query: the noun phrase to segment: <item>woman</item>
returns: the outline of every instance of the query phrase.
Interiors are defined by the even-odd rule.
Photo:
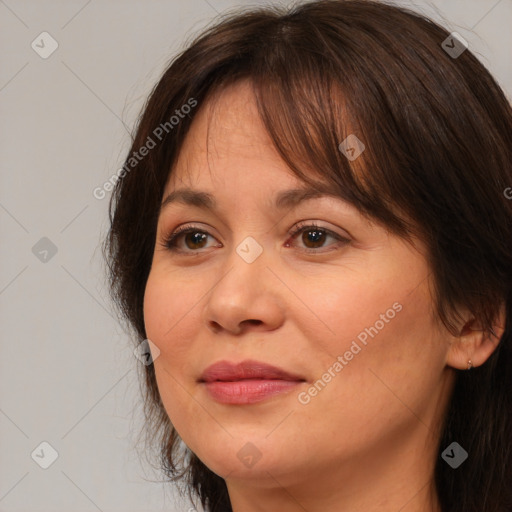
[[[144,365],[149,435],[158,436],[164,472],[173,480],[183,479],[208,511],[390,511],[495,512],[512,510],[510,434],[512,430],[511,376],[512,204],[505,191],[512,185],[512,110],[499,86],[460,39],[419,14],[373,1],[315,1],[285,12],[265,8],[226,18],[197,38],[168,68],[147,101],[110,205],[111,229],[105,246],[113,296],[137,336],[154,358]]]

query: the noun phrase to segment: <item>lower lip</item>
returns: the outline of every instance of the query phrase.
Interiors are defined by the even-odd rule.
[[[277,395],[287,392],[303,382],[301,381],[271,380],[265,380],[261,379],[257,380],[248,379],[237,381],[222,381],[204,382],[205,387],[213,399],[219,402],[227,404],[247,404],[256,403]]]

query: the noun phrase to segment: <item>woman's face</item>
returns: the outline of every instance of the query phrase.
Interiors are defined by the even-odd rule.
[[[417,472],[407,461],[408,454],[435,459],[430,436],[445,405],[449,375],[445,367],[449,339],[434,320],[428,269],[422,245],[416,249],[369,221],[352,206],[333,196],[310,197],[295,204],[275,201],[286,191],[305,187],[279,157],[263,127],[247,83],[240,83],[224,91],[214,106],[202,109],[193,123],[163,196],[185,188],[211,196],[215,205],[204,206],[189,193],[166,203],[159,217],[156,246],[144,300],[144,313],[147,336],[161,352],[154,362],[159,391],[169,418],[188,447],[212,470],[230,481],[256,479],[260,485],[291,485],[308,478],[310,482],[344,478],[346,482],[404,455],[397,471]],[[244,373],[253,380],[212,383],[200,382],[206,368],[219,361],[237,363],[250,360],[278,367],[294,377],[287,381],[271,373]],[[180,227],[193,227],[195,231],[179,235],[172,248],[165,247],[165,237]],[[221,369],[209,378],[230,379]],[[303,228],[295,235],[289,235],[295,227]]]

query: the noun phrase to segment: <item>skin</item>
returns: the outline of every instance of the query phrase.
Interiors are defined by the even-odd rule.
[[[159,391],[168,416],[187,446],[215,473],[225,478],[234,512],[279,511],[423,512],[440,510],[431,478],[438,452],[438,427],[445,412],[457,369],[466,370],[468,358],[475,366],[482,365],[496,347],[468,317],[456,338],[436,321],[430,289],[433,285],[421,241],[413,247],[366,218],[352,206],[336,198],[326,196],[302,202],[294,208],[279,210],[272,205],[275,193],[303,185],[279,157],[259,119],[248,82],[242,82],[228,88],[198,112],[163,194],[185,187],[210,192],[218,202],[218,210],[207,210],[177,202],[168,204],[160,213],[154,255],[145,293],[144,314],[147,336],[161,350],[154,362]],[[298,374],[306,380],[291,391],[252,405],[229,405],[215,402],[197,380],[206,367],[219,360],[240,361],[246,359],[260,360]],[[367,343],[338,373],[331,369],[339,356],[343,356],[360,333],[376,323],[396,302],[403,307]],[[288,232],[301,220],[310,221],[351,240],[344,244],[329,236],[315,246],[301,232],[292,239]],[[165,235],[188,222],[209,235],[204,246],[183,234],[178,244],[183,252],[173,252],[165,247]],[[235,248],[249,235],[264,249],[252,264],[241,258]],[[334,377],[305,405],[297,397],[308,390],[330,367]],[[241,462],[236,453],[249,441],[262,456],[251,468]],[[314,255],[303,250],[313,246]]]

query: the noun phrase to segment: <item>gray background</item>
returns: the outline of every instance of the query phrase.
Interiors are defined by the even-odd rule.
[[[237,0],[130,0],[48,1],[0,0],[0,143],[1,165],[0,208],[0,312],[1,332],[0,389],[0,511],[10,511],[188,511],[191,505],[176,498],[173,486],[159,482],[161,476],[145,463],[135,445],[141,417],[137,364],[131,341],[113,316],[106,289],[99,244],[107,229],[107,197],[98,201],[92,191],[116,172],[130,146],[125,126],[132,127],[145,98],[171,57],[183,46],[184,42],[225,9],[256,4]],[[459,32],[512,98],[512,0],[441,0],[429,2],[396,2],[413,7]],[[58,42],[58,49],[45,60],[30,45],[45,30]],[[50,451],[39,444],[46,440],[60,455],[48,469],[42,469],[30,456],[37,447],[35,459],[49,461]]]

